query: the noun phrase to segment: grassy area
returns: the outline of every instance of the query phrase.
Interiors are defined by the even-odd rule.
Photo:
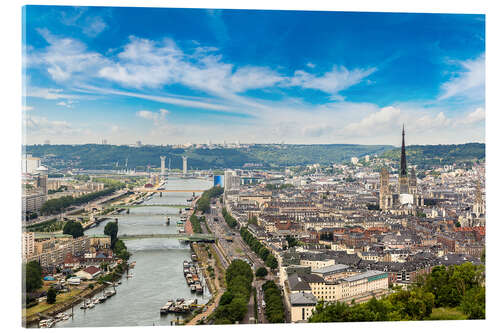
[[[71,298],[75,296],[76,296],[82,292],[83,291],[78,289],[74,289],[70,291],[70,292],[62,294],[58,294],[57,296],[56,303],[54,304],[47,304],[45,301],[40,303],[37,305],[27,309],[23,309],[23,316],[28,317],[37,313],[43,312],[49,309],[65,302]]]
[[[442,308],[434,308],[429,318],[431,320],[463,320],[467,319],[467,316],[461,312],[458,308],[446,308],[440,307]]]

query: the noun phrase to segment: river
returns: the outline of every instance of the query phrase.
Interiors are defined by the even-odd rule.
[[[97,305],[92,309],[82,310],[78,306],[74,306],[74,316],[66,321],[58,322],[55,327],[86,327],[170,325],[172,320],[176,320],[176,314],[160,315],[159,309],[170,299],[183,298],[188,299],[197,298],[199,303],[206,303],[211,298],[207,287],[203,296],[193,294],[188,287],[184,278],[182,265],[184,260],[190,260],[190,246],[175,239],[138,239],[125,241],[129,251],[132,255],[130,261],[136,261],[136,266],[131,271],[133,277],[127,278],[125,273],[121,280],[122,284],[116,287],[117,294],[105,302]],[[141,205],[130,209],[130,213],[120,217],[118,222],[119,230],[118,235],[129,234],[148,234],[161,233],[170,234],[179,232],[176,223],[179,219],[179,208],[166,206],[150,207],[143,206],[152,204],[187,205],[187,200],[193,193],[163,193],[162,197],[156,194]],[[211,187],[212,181],[197,179],[185,179],[173,178],[168,180],[167,189],[175,189],[204,190]],[[103,221],[99,226],[87,230],[85,234],[102,234],[107,221]],[[171,220],[170,227],[165,224],[167,213]]]

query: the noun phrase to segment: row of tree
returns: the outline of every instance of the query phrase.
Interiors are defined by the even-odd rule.
[[[194,214],[192,214],[190,218],[190,220],[193,230],[194,233],[202,233],[201,221],[205,220],[204,219],[204,217],[199,218]]]
[[[210,203],[211,199],[219,196],[223,194],[224,190],[223,188],[219,186],[215,186],[203,192],[202,196],[198,199],[196,206],[196,209],[203,212],[204,214],[209,213],[210,209]]]
[[[250,247],[265,263],[269,268],[274,269],[278,268],[278,262],[274,255],[256,238],[249,232],[247,228],[241,228],[240,233],[243,239]]]
[[[39,212],[43,215],[47,215],[59,213],[63,212],[67,208],[72,205],[79,205],[84,204],[104,196],[110,195],[115,191],[121,187],[119,186],[113,186],[103,190],[94,192],[77,197],[68,196],[64,196],[59,198],[47,200],[42,206]]]
[[[241,321],[246,315],[248,307],[247,307],[250,297],[252,289],[253,273],[249,264],[241,260],[237,259],[232,261],[228,267],[225,274],[227,290],[221,297],[219,304],[212,316],[215,324],[232,324]]]
[[[284,305],[280,290],[277,286],[274,281],[267,281],[262,287],[264,294],[264,300],[266,304],[265,313],[267,320],[271,323],[285,323],[285,318]]]
[[[238,224],[236,219],[230,214],[228,212],[225,207],[222,210],[222,214],[226,222],[231,228],[235,228],[237,225]]]
[[[308,321],[313,322],[339,322],[362,321],[390,321],[411,320],[444,319],[431,315],[434,308],[456,308],[465,314],[468,319],[485,319],[485,311],[484,266],[465,263],[461,265],[447,267],[441,266],[434,267],[430,274],[422,278],[414,285],[405,290],[401,290],[379,300],[374,298],[366,303],[348,305],[340,302],[331,303],[319,302]]]

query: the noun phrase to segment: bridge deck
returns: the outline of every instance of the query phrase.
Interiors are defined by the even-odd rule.
[[[155,192],[174,193],[187,193],[200,192],[204,192],[204,190],[194,189],[191,190],[187,189],[169,189],[171,190],[164,189],[144,188],[139,188],[141,189],[137,189],[134,191],[143,192]]]
[[[211,234],[191,234],[179,233],[177,234],[136,234],[130,235],[126,234],[122,235],[119,235],[119,238],[123,240],[143,239],[152,238],[173,238],[182,240],[193,241],[200,241],[202,240],[215,241],[216,237]]]

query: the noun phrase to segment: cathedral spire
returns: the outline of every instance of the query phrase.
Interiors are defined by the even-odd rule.
[[[400,168],[400,175],[402,176],[406,176],[407,174],[406,151],[405,153],[405,136],[404,125],[403,123],[402,136],[401,157]]]

